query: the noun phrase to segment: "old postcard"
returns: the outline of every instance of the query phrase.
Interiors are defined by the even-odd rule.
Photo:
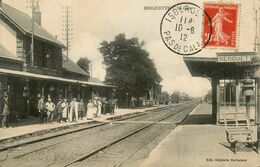
[[[117,166],[136,167],[256,167],[260,166],[260,46],[260,0],[192,0],[187,1],[177,0],[17,0],[0,0],[0,166],[7,167],[26,166],[70,166],[113,167]]]

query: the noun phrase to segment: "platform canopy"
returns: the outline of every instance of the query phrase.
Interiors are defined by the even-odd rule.
[[[183,59],[192,76],[197,77],[206,77],[213,78],[213,77],[221,79],[241,79],[245,74],[251,67],[248,63],[251,63],[251,59],[256,55],[254,52],[229,52],[227,53],[217,53],[217,57],[210,58],[202,57],[183,57]]]
[[[20,77],[25,77],[35,79],[48,80],[71,83],[78,84],[82,84],[84,86],[91,85],[89,86],[93,86],[108,87],[113,88],[116,86],[109,85],[102,83],[98,83],[91,81],[90,82],[88,81],[77,80],[73,79],[60,77],[47,75],[33,73],[22,71],[12,70],[0,68],[0,74],[3,75],[8,75]]]

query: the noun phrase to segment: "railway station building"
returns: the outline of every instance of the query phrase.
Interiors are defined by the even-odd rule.
[[[183,58],[186,65],[192,76],[197,77],[204,77],[208,79],[211,84],[212,90],[212,116],[216,121],[217,124],[222,124],[224,121],[223,115],[228,112],[246,112],[246,98],[243,93],[243,79],[248,78],[253,78],[252,73],[252,67],[254,67],[254,63],[250,60],[257,56],[257,54],[253,52],[222,52],[220,53],[216,53],[218,56],[210,58],[186,57]],[[256,109],[256,95],[255,93],[250,96],[250,121],[255,123]],[[236,56],[236,58],[242,57],[246,57],[251,61],[243,62],[232,62],[228,58]],[[256,91],[256,84],[253,79],[252,90]],[[226,61],[222,60],[223,56],[227,59]]]
[[[208,79],[211,85],[212,91],[212,116],[217,124],[221,124],[224,123],[224,114],[230,112],[246,112],[251,123],[258,123],[260,120],[258,119],[260,110],[260,99],[258,90],[260,87],[259,78],[260,76],[258,71],[259,67],[259,50],[259,36],[260,32],[259,21],[259,1],[251,1],[242,0],[234,2],[232,1],[224,2],[220,1],[212,2],[205,1],[202,5],[205,11],[211,19],[211,30],[204,27],[203,31],[204,35],[210,33],[211,37],[201,52],[190,56],[183,57],[184,62],[191,75],[195,77],[203,77]]]
[[[87,100],[93,98],[94,96],[111,97],[114,87],[106,84],[91,77],[75,63],[70,59],[64,58],[62,52],[67,49],[58,39],[53,36],[45,29],[41,25],[41,16],[39,13],[35,13],[35,21],[32,25],[32,20],[30,16],[4,3],[0,0],[0,98],[3,98],[4,94],[8,94],[10,107],[10,116],[11,120],[22,118],[26,118],[38,115],[37,106],[38,98],[45,95],[45,100],[50,97],[53,102],[57,102],[58,98],[67,98],[69,101],[72,97],[83,98],[87,103]],[[32,26],[34,28],[34,54],[31,54],[32,32]]]

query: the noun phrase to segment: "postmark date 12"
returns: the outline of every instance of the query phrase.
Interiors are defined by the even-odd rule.
[[[175,27],[175,31],[177,32],[181,32],[180,36],[180,40],[185,41],[187,41],[188,33],[190,34],[194,34],[195,29],[193,25],[192,27],[191,25],[194,21],[193,22],[193,18],[189,18],[181,16],[180,21],[179,23],[176,23]],[[185,31],[186,29],[186,33]]]
[[[202,44],[202,30],[203,12],[200,7],[192,3],[180,3],[174,5],[167,11],[162,19],[160,29],[161,36],[164,43],[169,49],[175,53],[182,55],[191,55],[199,52],[204,47]]]

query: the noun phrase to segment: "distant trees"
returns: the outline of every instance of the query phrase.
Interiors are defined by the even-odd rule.
[[[162,93],[157,95],[157,99],[160,105],[161,104],[168,104],[170,101],[170,96],[168,92],[167,91],[163,91]]]
[[[210,89],[207,93],[204,98],[204,99],[207,103],[208,101],[211,102],[212,100],[212,89]]]
[[[172,93],[171,96],[171,102],[174,103],[179,103],[181,101],[187,101],[192,99],[192,97],[190,97],[187,93],[178,91],[176,91]]]
[[[106,65],[106,72],[105,83],[117,86],[116,93],[117,98],[121,99],[127,97],[127,99],[131,99],[131,97],[139,98],[145,96],[145,94],[149,92],[153,85],[161,82],[161,77],[158,73],[154,63],[149,57],[149,53],[143,49],[144,42],[139,42],[139,38],[133,38],[127,39],[124,34],[118,34],[113,41],[103,41],[99,50],[102,55],[104,59],[103,63]]]
[[[171,96],[171,102],[174,103],[179,103],[180,99],[180,92],[178,91],[176,91],[172,93]]]
[[[183,101],[187,101],[192,99],[189,95],[185,93],[181,93],[180,99]]]
[[[87,74],[91,74],[89,72],[89,66],[90,60],[86,57],[81,57],[77,62],[78,66],[82,68]]]

